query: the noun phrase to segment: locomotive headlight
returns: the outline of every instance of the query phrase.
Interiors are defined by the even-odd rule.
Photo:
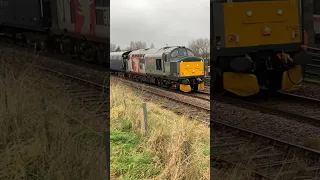
[[[247,16],[251,17],[252,15],[253,14],[251,10],[250,10],[248,11],[247,12]]]
[[[282,9],[278,9],[277,13],[279,14],[277,15],[282,15],[283,14],[283,10]]]
[[[267,28],[264,28],[264,33],[262,34],[266,35],[270,35],[271,33],[271,29],[269,27],[265,27]]]

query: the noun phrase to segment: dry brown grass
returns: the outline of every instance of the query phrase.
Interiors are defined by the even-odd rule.
[[[106,119],[97,118],[80,105],[75,105],[69,96],[62,91],[64,86],[60,79],[40,72],[30,67],[20,67],[16,64],[10,64],[1,59],[0,64],[0,157],[0,179],[57,179],[61,180],[66,179],[106,179],[106,160],[104,146],[103,133],[105,130]],[[5,59],[7,60],[14,61],[13,59]]]
[[[121,171],[117,165],[119,156],[130,156],[130,152],[123,152],[115,153],[115,147],[111,148],[111,173],[116,174],[118,178],[123,179],[139,179],[210,179],[209,174],[209,163],[210,131],[208,127],[198,122],[192,121],[185,117],[177,115],[170,111],[163,109],[158,102],[147,102],[148,116],[150,136],[143,136],[144,132],[142,101],[143,92],[139,93],[135,93],[129,88],[117,82],[111,78],[110,98],[111,104],[110,124],[111,128],[111,137],[119,132],[132,132],[140,135],[138,145],[134,150],[147,153],[153,158],[149,165],[154,167],[160,171],[152,173],[149,172],[142,175],[148,166],[144,169],[140,168],[140,174],[133,176],[129,173],[135,173],[133,168],[126,171]],[[188,141],[190,145],[190,156],[187,160],[185,153],[185,141]],[[187,165],[188,160],[190,160],[190,166]]]

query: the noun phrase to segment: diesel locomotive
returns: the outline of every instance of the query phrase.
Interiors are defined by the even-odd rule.
[[[0,0],[0,34],[9,36],[17,40],[23,41],[37,49],[45,49],[51,51],[56,51],[65,54],[69,54],[83,60],[95,62],[108,67],[109,63],[109,58],[110,38],[109,34],[110,24],[109,18],[110,14],[110,0],[21,0]]]
[[[149,83],[175,90],[179,90],[184,92],[199,91],[204,89],[204,60],[195,56],[191,50],[183,46],[174,46],[170,47],[164,47],[159,49],[153,48],[133,50],[134,51],[116,52],[110,52],[110,72],[124,75],[128,78],[143,82]]]
[[[304,32],[303,13],[303,0],[211,0],[211,66],[213,69],[211,71],[211,85],[213,90],[217,92],[226,91],[242,96],[250,96],[258,93],[263,89],[270,91],[283,91],[288,92],[299,88],[304,76],[304,66],[311,61],[311,57],[305,50],[306,44]]]
[[[313,24],[314,30],[313,28],[314,32],[314,40],[315,44],[319,45],[320,43],[320,2],[316,0],[313,0]]]

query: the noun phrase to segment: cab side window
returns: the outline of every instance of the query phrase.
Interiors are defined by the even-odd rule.
[[[156,70],[162,70],[162,66],[161,59],[156,59]]]

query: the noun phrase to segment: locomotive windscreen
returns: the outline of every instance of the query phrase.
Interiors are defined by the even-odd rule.
[[[178,48],[174,50],[173,50],[171,54],[171,57],[174,58],[178,56],[194,56],[194,53],[190,50],[186,48]]]

